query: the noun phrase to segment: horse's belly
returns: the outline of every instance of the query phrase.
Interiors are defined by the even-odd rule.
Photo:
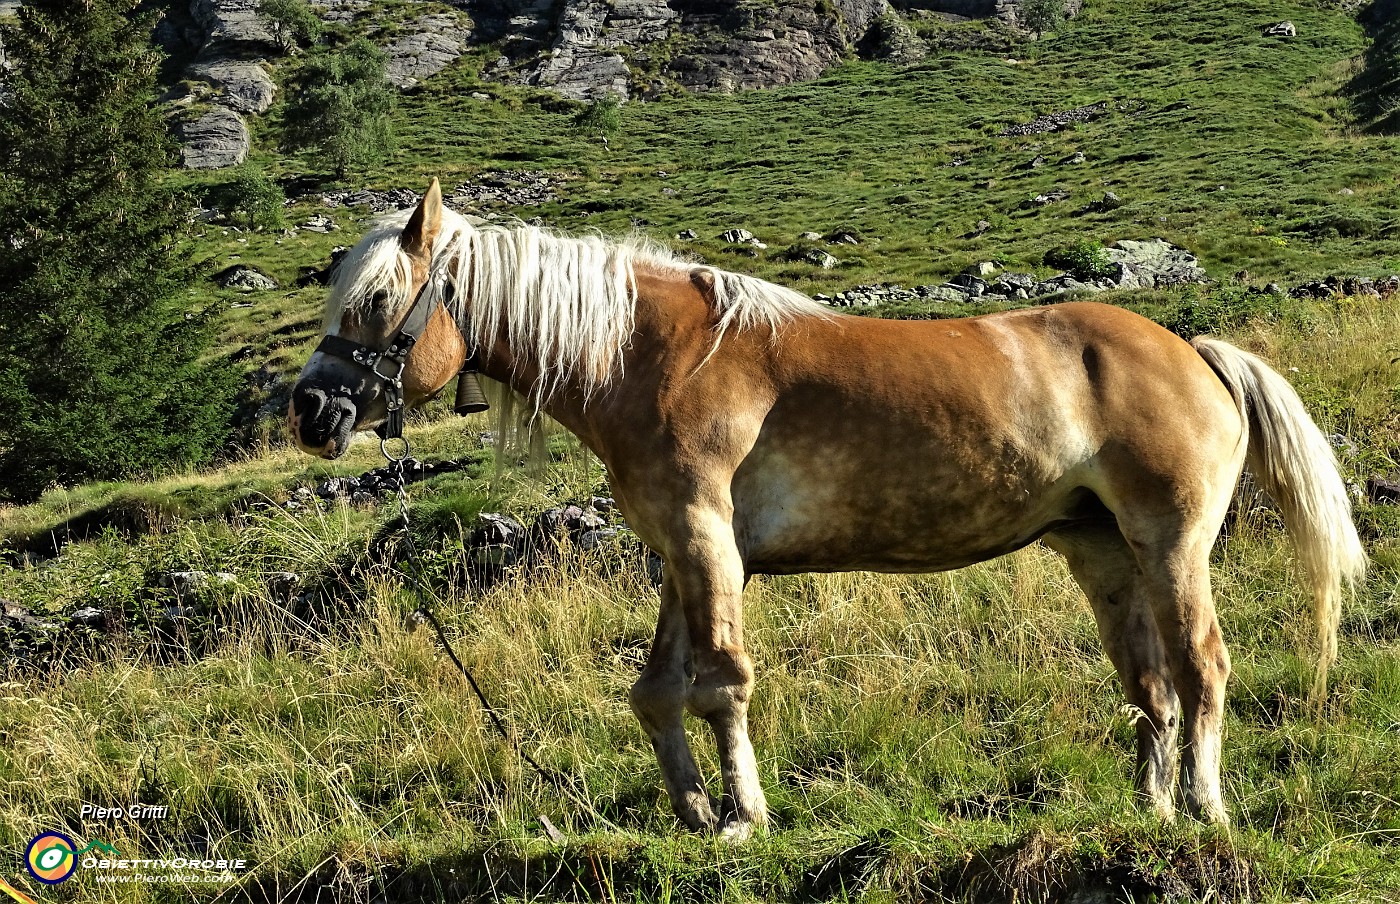
[[[864,473],[811,473],[803,469],[767,469],[735,483],[734,494],[736,538],[749,572],[773,574],[856,570],[914,572],[950,570],[999,556],[1029,544],[1058,523],[1078,519],[1082,501],[1078,482],[1066,476],[1054,481],[989,484],[965,475],[873,467]]]

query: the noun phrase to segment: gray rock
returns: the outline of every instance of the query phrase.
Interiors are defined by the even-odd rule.
[[[1040,168],[1046,165],[1046,158],[1042,155],[1038,155],[1026,163],[1023,168],[1028,169],[1033,169]]]
[[[1289,38],[1297,36],[1297,27],[1290,21],[1283,21],[1264,28],[1262,34],[1269,37],[1287,37]]]
[[[718,237],[724,241],[732,244],[752,242],[755,237],[752,233],[745,229],[739,228],[730,228],[721,233]]]
[[[386,47],[386,77],[399,88],[408,88],[446,68],[459,58],[470,35],[470,31],[455,14],[442,13],[422,17],[409,25],[410,32]]]
[[[1355,191],[1349,188],[1344,187],[1338,191],[1338,195],[1343,196],[1355,196]]]
[[[853,231],[845,229],[841,229],[834,232],[826,238],[829,244],[839,244],[858,245],[862,242],[859,235]]]
[[[944,285],[946,286],[922,286],[917,290],[920,297],[935,302],[950,302],[955,303],[967,301],[970,295],[956,287]]]
[[[807,249],[802,256],[802,260],[815,265],[819,266],[823,269],[830,269],[836,266],[840,262],[836,257],[826,252],[819,249]]]
[[[69,618],[69,628],[80,627],[101,630],[106,628],[106,616],[102,609],[89,606],[78,609]]]
[[[189,7],[191,16],[203,32],[206,45],[247,44],[276,49],[277,45],[275,37],[268,29],[257,13],[259,0],[191,0]]]
[[[217,274],[215,280],[222,288],[249,291],[265,291],[277,289],[279,285],[273,278],[250,266],[243,264],[237,264]]]
[[[1111,263],[1122,266],[1110,279],[1120,288],[1160,288],[1204,281],[1207,277],[1194,255],[1161,239],[1144,241],[1121,240],[1106,248]]]
[[[318,214],[312,216],[302,223],[299,227],[305,230],[325,234],[338,229],[338,225],[329,216]]]
[[[971,297],[980,297],[987,293],[988,287],[987,281],[977,276],[965,272],[951,277],[946,285],[962,292]]]
[[[809,231],[809,232],[800,233],[799,238],[805,241],[820,241],[822,237],[819,233]]]
[[[196,62],[188,71],[192,77],[206,82],[221,92],[215,100],[222,105],[243,113],[262,113],[272,105],[277,86],[258,61],[222,60]]]
[[[1083,152],[1077,152],[1074,154],[1059,161],[1061,165],[1079,165],[1085,163],[1087,158]]]
[[[992,227],[991,222],[986,220],[978,220],[974,227],[973,234],[976,235],[982,235],[989,231]]]
[[[1001,269],[999,265],[991,261],[983,261],[974,264],[965,269],[964,273],[985,279],[990,279]]]
[[[1028,207],[1044,206],[1049,204],[1062,202],[1070,197],[1070,192],[1067,190],[1057,190],[1037,195],[1022,205]]]
[[[359,15],[370,8],[370,0],[309,0],[310,4],[317,9],[322,18],[328,22],[340,24],[349,24]]]
[[[1377,476],[1371,476],[1366,483],[1366,498],[1373,503],[1382,504],[1400,505],[1400,479]]]
[[[237,165],[245,160],[250,149],[251,139],[246,125],[237,113],[225,107],[214,107],[196,120],[182,124],[179,131],[184,143],[182,150],[182,162],[184,167],[190,169],[218,169]]]
[[[1007,297],[1025,297],[1035,288],[1037,281],[1033,275],[1029,274],[1008,272],[1003,274],[987,288],[987,293]]]
[[[675,235],[676,240],[691,241],[697,239],[698,236],[694,229],[685,229]]]

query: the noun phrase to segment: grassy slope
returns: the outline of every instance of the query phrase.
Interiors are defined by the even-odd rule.
[[[82,488],[0,516],[7,537],[31,533],[88,510],[154,511],[155,534],[116,535],[75,545],[46,567],[0,571],[0,596],[63,613],[89,601],[134,611],[166,600],[145,586],[159,569],[234,570],[242,579],[210,604],[241,615],[204,660],[163,664],[136,639],[115,659],[60,675],[14,675],[0,701],[0,849],[15,850],[39,828],[61,826],[151,855],[204,838],[259,865],[246,891],[258,899],[326,885],[350,898],[389,883],[389,897],[538,894],[636,900],[956,897],[1114,866],[1107,880],[1229,896],[1245,880],[1261,900],[1385,900],[1399,895],[1400,787],[1392,764],[1400,754],[1400,552],[1393,510],[1361,512],[1376,572],[1345,620],[1342,663],[1322,717],[1301,708],[1309,629],[1290,554],[1276,526],[1257,523],[1220,546],[1216,571],[1222,618],[1237,661],[1227,724],[1226,783],[1240,827],[1227,836],[1190,825],[1160,828],[1130,810],[1131,729],[1083,602],[1057,559],[1038,549],[951,575],[901,580],[863,575],[757,581],[747,605],[761,679],[752,720],[777,830],[740,851],[675,834],[649,751],[624,702],[652,632],[656,596],[629,558],[596,561],[480,594],[442,583],[438,610],[533,752],[586,787],[587,807],[538,784],[494,737],[428,638],[400,628],[410,603],[398,580],[366,559],[367,538],[387,512],[334,508],[294,516],[250,504],[332,472],[355,472],[375,463],[368,444],[334,468],[274,453],[211,473],[173,477],[159,484]],[[513,90],[485,105],[455,96],[476,83],[466,65],[405,102],[398,160],[369,181],[387,186],[466,176],[491,165],[569,169],[579,189],[543,212],[560,225],[622,229],[638,218],[658,237],[695,227],[706,258],[818,291],[874,279],[926,282],[978,259],[1002,257],[1023,267],[1064,239],[1164,236],[1197,250],[1218,277],[1246,265],[1260,279],[1399,269],[1394,139],[1351,133],[1336,95],[1363,43],[1358,27],[1324,3],[1157,3],[1094,4],[1071,31],[1024,51],[1021,64],[957,55],[908,72],[854,64],[811,86],[628,108],[611,152]],[[1393,303],[1302,306],[1271,324],[1237,324],[1230,336],[1287,368],[1326,428],[1348,431],[1364,448],[1351,476],[1396,466],[1400,417],[1395,368],[1400,312]],[[492,490],[472,476],[441,478],[414,491],[427,519],[446,524],[485,505],[522,511],[599,486],[567,466],[540,482],[514,481]],[[267,294],[230,315],[229,344],[292,365],[318,325],[319,292]],[[852,226],[869,238],[837,272],[732,256],[709,237],[743,224],[779,250],[804,230]],[[343,238],[214,232],[202,248],[212,266],[235,253],[287,280]],[[141,758],[154,759],[175,818],[154,833],[70,822],[78,802],[125,799],[139,784]],[[279,569],[300,572],[364,614],[322,637],[289,623],[260,580]],[[1128,105],[1109,119],[1050,137],[997,139],[1002,125],[1104,98]],[[475,424],[419,425],[414,443],[432,458],[473,453]],[[432,575],[449,574],[462,553],[450,529],[426,557]],[[1026,196],[1058,186],[1076,191],[1070,203],[1033,212],[1017,208]],[[1292,18],[1303,36],[1284,44],[1258,40],[1257,25]],[[1113,214],[1072,215],[1108,187],[1129,202]],[[1154,296],[1123,300],[1208,313],[1213,300]],[[571,834],[562,850],[541,840],[539,813]],[[70,883],[49,893],[63,899],[102,899],[101,888]],[[153,888],[108,897],[184,898],[177,890]],[[1091,162],[1071,170],[1052,163],[1080,148]],[[979,218],[996,224],[986,237],[958,239]],[[1039,152],[1051,167],[1016,169]]]

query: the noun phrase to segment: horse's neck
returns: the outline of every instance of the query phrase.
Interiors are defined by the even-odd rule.
[[[690,280],[688,274],[654,270],[639,266],[635,274],[636,302],[633,336],[622,350],[611,381],[591,397],[586,397],[581,379],[565,374],[557,390],[544,403],[543,410],[590,445],[601,456],[608,435],[618,429],[620,424],[654,405],[658,388],[670,380],[677,369],[695,369],[711,349],[713,313],[700,290]],[[483,373],[533,401],[540,379],[539,367],[527,356],[516,355],[505,338],[510,331],[502,326],[496,330],[497,341],[484,357]]]

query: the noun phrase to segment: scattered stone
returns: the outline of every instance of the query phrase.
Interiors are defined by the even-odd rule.
[[[999,265],[991,261],[981,261],[970,266],[963,272],[984,279],[989,279],[1001,269]]]
[[[836,257],[821,249],[800,245],[795,245],[790,247],[784,252],[783,257],[787,260],[795,262],[805,262],[826,269],[831,269],[840,262]]]
[[[1001,131],[1000,137],[1022,137],[1058,131],[1076,123],[1091,121],[1100,118],[1109,112],[1109,102],[1105,101],[1069,110],[1043,115],[1027,123],[1007,127]]]
[[[329,207],[346,207],[359,206],[368,208],[372,214],[381,214],[409,208],[418,205],[420,196],[412,190],[402,188],[381,191],[373,190],[343,190],[324,193],[319,196],[321,203]]]
[[[799,235],[799,239],[806,241],[819,241],[823,238],[819,233],[808,231],[809,232],[804,232]]]
[[[675,239],[683,241],[692,241],[698,238],[697,233],[692,229],[686,229],[676,234]]]
[[[732,244],[747,243],[753,241],[755,237],[752,233],[745,229],[739,228],[729,228],[722,233],[717,237],[724,241]]]
[[[1085,163],[1087,159],[1083,152],[1077,152],[1072,155],[1061,160],[1060,165],[1080,165]]]
[[[1038,155],[1022,166],[1026,169],[1035,169],[1040,168],[1046,165],[1046,161],[1045,157],[1041,155]]]
[[[275,600],[281,602],[287,602],[292,599],[301,580],[300,576],[291,572],[274,572],[267,575],[266,584],[270,596]]]
[[[1366,497],[1371,503],[1400,505],[1400,479],[1388,478],[1373,476],[1366,481]]]
[[[1022,205],[1024,207],[1032,207],[1043,206],[1064,201],[1070,197],[1070,192],[1066,190],[1057,190],[1050,192],[1036,195],[1036,196]]]
[[[922,286],[915,289],[917,296],[930,301],[944,303],[951,302],[956,303],[968,300],[968,295],[955,287],[947,286]]]
[[[226,107],[216,106],[197,119],[182,124],[179,129],[184,145],[181,152],[183,166],[188,169],[215,169],[236,166],[245,160],[250,149],[251,139],[246,125],[237,113]]]
[[[478,561],[502,567],[508,567],[517,563],[525,551],[527,542],[527,532],[522,524],[510,516],[492,512],[483,512],[478,515],[478,523],[468,543],[477,554]]]
[[[970,297],[977,298],[987,293],[988,285],[987,281],[978,276],[963,272],[952,277],[945,285],[961,292]]]
[[[1338,191],[1338,195],[1345,196],[1355,196],[1355,191],[1349,188],[1344,187]]]
[[[1276,24],[1271,25],[1263,29],[1262,34],[1268,37],[1278,37],[1291,38],[1297,36],[1297,29],[1294,23],[1290,21],[1283,21]]]
[[[68,623],[70,628],[86,628],[96,630],[105,630],[107,626],[106,614],[99,608],[88,606],[77,610],[71,615]]]
[[[857,245],[861,244],[861,238],[854,230],[840,229],[830,234],[826,240],[829,244],[838,244]]]
[[[459,184],[445,200],[449,206],[460,211],[469,211],[481,208],[511,208],[539,206],[557,200],[559,186],[569,177],[564,173],[541,171],[513,170],[487,170],[477,175],[474,180]]]
[[[339,226],[328,216],[321,214],[315,214],[301,224],[299,228],[309,231],[326,234],[339,229]]]
[[[274,290],[279,287],[277,282],[270,276],[246,264],[236,264],[215,275],[214,279],[219,286],[226,289],[235,289],[245,291],[263,291]]]
[[[973,234],[979,236],[984,234],[992,228],[991,222],[984,219],[985,220],[978,220],[974,227]]]

